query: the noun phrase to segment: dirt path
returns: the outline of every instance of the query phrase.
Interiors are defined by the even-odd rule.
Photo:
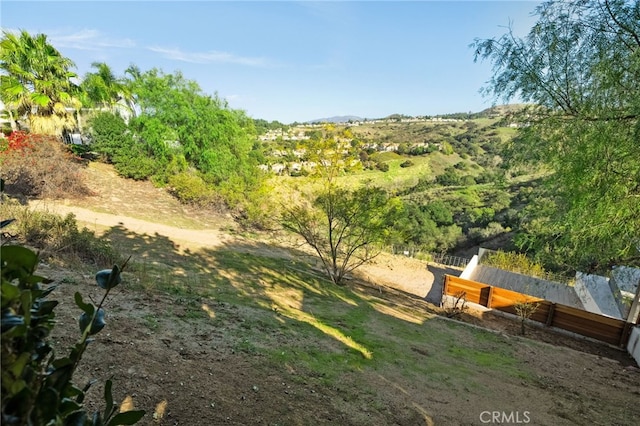
[[[70,213],[74,214],[78,222],[89,229],[98,232],[112,227],[121,226],[136,234],[154,236],[164,236],[179,245],[188,247],[192,249],[221,247],[244,239],[218,229],[194,229],[183,227],[177,227],[122,215],[98,212],[90,209],[69,204],[69,202],[57,202],[49,200],[45,202],[38,201],[30,203],[30,207],[64,216]],[[422,297],[426,297],[437,280],[432,272],[427,269],[427,263],[413,258],[382,253],[369,264],[365,265],[358,269],[357,274],[360,278],[377,285],[389,287]],[[287,257],[291,256],[286,247],[276,247],[274,241],[269,241],[267,247],[256,244],[252,252],[258,254],[271,257]]]
[[[86,208],[68,205],[51,201],[30,203],[30,207],[65,216],[70,213],[74,214],[77,221],[88,228],[109,227],[121,226],[132,232],[143,235],[162,235],[176,242],[188,243],[191,247],[218,247],[236,238],[216,229],[193,229],[181,228],[120,215],[97,212]]]

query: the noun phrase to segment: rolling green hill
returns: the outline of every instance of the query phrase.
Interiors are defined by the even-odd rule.
[[[513,249],[511,239],[518,226],[520,212],[529,201],[526,196],[528,185],[533,185],[535,175],[520,172],[515,176],[506,166],[502,154],[504,148],[515,135],[519,124],[511,117],[522,106],[505,106],[492,108],[466,118],[450,117],[422,118],[394,118],[337,124],[301,125],[292,128],[274,140],[264,141],[263,146],[269,162],[280,166],[283,170],[272,177],[272,185],[286,194],[284,187],[294,191],[314,185],[314,170],[306,166],[311,163],[308,153],[318,138],[334,137],[343,148],[345,162],[350,161],[351,167],[346,167],[338,179],[341,185],[355,187],[364,183],[380,187],[403,199],[414,216],[422,216],[412,223],[414,237],[401,241],[394,241],[395,245],[417,246],[429,251],[467,252],[469,248],[483,244],[495,249]],[[439,221],[424,211],[434,210],[434,205],[452,219]]]

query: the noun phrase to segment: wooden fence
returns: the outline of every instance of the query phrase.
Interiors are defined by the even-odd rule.
[[[454,256],[443,254],[437,254],[433,253],[432,256],[432,261],[439,264],[454,267],[463,269],[467,266],[471,259]]]
[[[439,264],[457,268],[464,269],[472,259],[448,255],[443,253],[425,252],[413,246],[391,245],[383,249],[395,255],[399,254],[424,260],[426,259]]]
[[[466,301],[512,314],[517,315],[515,307],[516,303],[537,303],[538,307],[529,319],[550,326],[558,328],[614,345],[624,346],[628,341],[632,325],[622,320],[601,315],[524,294],[477,282],[449,275],[445,275],[443,290],[443,296],[463,297]]]

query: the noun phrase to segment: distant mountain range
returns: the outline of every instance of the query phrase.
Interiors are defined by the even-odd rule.
[[[333,117],[317,119],[308,121],[308,123],[345,123],[351,121],[363,121],[364,119],[360,117],[356,116],[333,116]]]
[[[514,112],[521,109],[527,105],[525,104],[509,104],[507,105],[497,105],[487,108],[481,112],[471,113],[462,112],[450,114],[442,114],[434,115],[434,117],[456,117],[461,118],[465,116],[472,116],[471,118],[494,115],[503,115]],[[305,122],[310,124],[319,123],[346,123],[350,121],[356,122],[357,121],[372,120],[372,118],[367,119],[358,116],[346,115],[344,116],[336,116],[312,120]],[[408,118],[411,116],[406,116],[402,114],[393,114],[385,118]]]

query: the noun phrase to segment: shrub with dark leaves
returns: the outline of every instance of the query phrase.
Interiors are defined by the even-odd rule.
[[[127,264],[98,272],[96,276],[97,284],[106,291],[98,306],[84,301],[79,293],[75,293],[75,302],[82,312],[78,320],[81,336],[67,356],[56,358],[48,337],[55,324],[55,308],[59,302],[46,299],[55,288],[48,279],[34,274],[40,259],[36,253],[26,247],[5,245],[1,247],[1,305],[2,411],[1,424],[6,425],[46,425],[111,426],[136,424],[146,412],[136,410],[117,413],[119,407],[114,404],[111,390],[112,384],[111,380],[106,381],[104,390],[105,410],[88,415],[82,403],[91,383],[80,390],[72,381],[73,375],[94,335],[101,331],[105,326],[103,305],[110,291],[121,282],[121,272]]]

